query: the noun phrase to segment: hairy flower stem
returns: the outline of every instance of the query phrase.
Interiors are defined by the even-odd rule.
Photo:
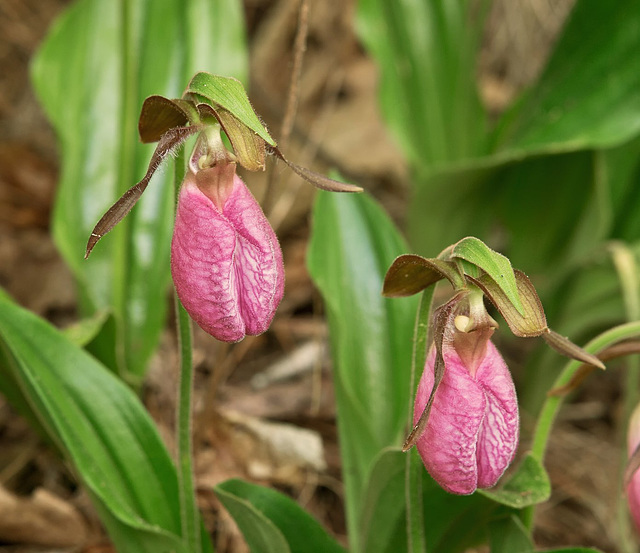
[[[181,513],[182,535],[188,546],[188,550],[199,553],[201,549],[198,512],[196,503],[192,451],[192,402],[193,378],[191,320],[188,314],[176,296],[175,300],[181,362],[180,367],[180,379],[177,412],[178,471],[179,477],[180,509]]]
[[[187,545],[187,550],[196,553],[201,553],[199,518],[196,502],[192,449],[192,400],[193,384],[192,337],[191,320],[176,294],[175,299],[177,330],[180,354],[180,378],[177,408],[176,430],[177,434],[179,493],[182,533],[183,539]],[[176,196],[185,172],[185,165],[184,148],[182,148],[175,162],[175,176]]]
[[[405,469],[405,489],[407,540],[409,553],[418,553],[426,550],[422,496],[422,480],[424,468],[417,451],[413,449],[407,453]],[[435,288],[431,286],[421,294],[414,330],[414,340],[410,384],[410,398],[413,399],[416,393],[417,383],[416,375],[424,366],[426,358],[429,321],[431,317],[432,300]],[[413,402],[409,401],[408,428],[412,428],[413,416]]]

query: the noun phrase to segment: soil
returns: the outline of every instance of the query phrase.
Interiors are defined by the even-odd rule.
[[[279,182],[267,212],[283,244],[288,290],[270,332],[232,346],[221,345],[196,328],[197,399],[195,408],[196,462],[199,505],[220,552],[239,553],[247,550],[233,522],[217,502],[211,486],[230,477],[242,477],[286,491],[314,515],[344,544],[346,540],[330,361],[326,348],[327,330],[320,303],[304,265],[313,189],[286,175]],[[59,166],[56,140],[35,99],[28,78],[28,62],[53,21],[69,0],[4,0],[0,5],[0,256],[0,285],[19,303],[62,327],[76,317],[76,298],[72,276],[60,258],[48,232]],[[377,196],[398,223],[402,223],[409,179],[406,164],[384,127],[377,107],[377,70],[353,32],[354,0],[310,2],[308,44],[300,79],[298,112],[287,152],[297,163],[321,170],[333,167]],[[615,432],[617,383],[611,378],[590,391],[588,384],[560,420],[547,460],[554,487],[553,499],[539,510],[536,537],[539,546],[584,545],[615,551],[615,511],[620,492],[610,467],[617,467],[620,457]],[[0,552],[70,551],[104,553],[112,551],[88,499],[65,464],[0,397],[0,491],[9,495],[5,502],[0,493]],[[499,113],[514,94],[535,77],[571,5],[571,0],[498,0],[492,11],[479,67],[479,85],[485,102],[493,113]],[[251,55],[251,99],[271,129],[280,129],[286,101],[298,18],[298,0],[245,0]],[[144,401],[171,448],[175,399],[177,354],[172,332],[168,329],[144,387]],[[22,534],[2,534],[3,508],[15,510],[15,500],[20,500]],[[264,175],[248,180],[255,191],[264,190]],[[33,539],[41,523],[48,539]],[[62,520],[67,532],[57,532],[53,522]]]

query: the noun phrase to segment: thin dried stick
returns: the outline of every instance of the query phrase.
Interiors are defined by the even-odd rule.
[[[286,109],[278,139],[280,151],[285,151],[291,135],[297,110],[300,91],[299,87],[308,33],[308,14],[309,8],[307,0],[301,0],[298,21],[298,26],[294,46],[294,56]],[[265,192],[262,202],[265,213],[270,211],[273,200],[273,192],[275,177],[275,168],[272,163]]]

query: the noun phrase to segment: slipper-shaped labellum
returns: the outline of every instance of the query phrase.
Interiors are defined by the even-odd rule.
[[[246,334],[257,335],[267,330],[283,295],[284,287],[284,269],[281,250],[276,236],[261,208],[241,179],[235,173],[235,163],[222,162],[212,167],[198,170],[191,164],[180,190],[171,251],[171,272],[178,296],[190,316],[207,332],[222,341],[233,342],[241,340]]]
[[[429,473],[445,490],[455,494],[471,494],[478,488],[486,488],[494,486],[512,461],[516,452],[519,434],[519,418],[516,392],[510,373],[503,359],[491,341],[487,339],[485,353],[470,366],[466,365],[451,342],[445,339],[442,348],[445,367],[444,375],[435,395],[426,428],[417,442],[418,451]],[[418,421],[430,396],[434,383],[435,347],[431,347],[419,385],[415,401],[414,422]]]

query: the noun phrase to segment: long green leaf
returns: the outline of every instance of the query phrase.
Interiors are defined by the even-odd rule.
[[[359,551],[358,525],[364,483],[374,458],[385,447],[400,444],[406,431],[410,392],[411,344],[417,301],[417,297],[386,299],[381,296],[384,274],[395,258],[406,250],[406,245],[390,220],[373,200],[365,195],[342,195],[319,192],[314,206],[312,235],[308,257],[309,270],[325,301],[329,320],[338,414],[338,428],[342,450],[348,527],[352,551]]]
[[[238,525],[252,553],[291,553],[291,550],[283,534],[274,523],[248,500],[219,488],[217,494],[219,499],[232,516]]]
[[[625,142],[640,132],[640,73],[637,66],[637,54],[640,49],[640,4],[635,0],[620,0],[613,5],[597,2],[577,2],[542,76],[516,108],[516,115],[510,113],[504,118],[507,122],[499,135],[500,148],[522,151],[568,151],[596,147],[609,147]]]
[[[437,1],[391,2],[387,0],[359,0],[357,26],[360,36],[382,69],[381,96],[382,111],[410,161],[416,168],[429,170],[437,165],[480,155],[486,150],[486,115],[479,101],[475,81],[476,52],[480,41],[482,27],[475,22],[483,20],[483,13],[471,13],[472,2],[467,0]]]
[[[305,553],[309,552],[324,553],[346,553],[343,548],[327,534],[326,530],[309,514],[290,498],[274,490],[239,480],[229,480],[215,487],[216,492],[224,504],[235,505],[230,510],[239,526],[243,528],[252,524],[254,519],[262,520],[254,511],[247,517],[250,510],[245,502],[249,503],[254,510],[263,515],[280,531],[286,542],[291,553]],[[257,553],[265,550],[256,548]]]
[[[406,455],[395,449],[389,449],[382,452],[376,460],[370,473],[365,492],[359,530],[362,537],[362,551],[377,553],[396,551],[408,551],[408,536],[406,526],[404,487],[406,476]],[[424,513],[419,513],[420,518]],[[412,456],[417,452],[411,452]]]
[[[139,111],[146,96],[158,94],[178,98],[195,70],[206,70],[233,75],[245,80],[247,67],[241,6],[238,0],[79,0],[68,9],[55,24],[33,62],[32,77],[38,97],[57,131],[63,156],[62,171],[53,217],[53,231],[56,244],[78,281],[84,315],[91,315],[96,309],[109,308],[113,312],[117,326],[111,355],[103,354],[108,363],[116,356],[120,371],[139,377],[144,373],[148,359],[155,349],[166,318],[166,294],[169,281],[169,253],[173,216],[172,171],[167,171],[154,177],[143,198],[129,216],[99,246],[88,261],[83,261],[82,250],[94,225],[113,202],[144,175],[154,146],[139,144],[136,127]],[[104,352],[106,346],[102,344],[93,351]],[[107,332],[102,341],[110,340]]]
[[[639,151],[636,138],[630,147],[618,146],[605,155],[590,150],[595,147],[611,147],[632,139],[640,133],[640,74],[633,52],[640,50],[640,5],[633,0],[624,0],[611,9],[598,3],[578,2],[545,72],[529,93],[504,119],[493,141],[493,151],[484,157],[453,164],[435,174],[420,177],[412,203],[410,232],[413,244],[427,256],[468,234],[486,240],[495,235],[497,225],[503,240],[512,247],[507,253],[514,264],[531,272],[544,266],[560,268],[585,258],[611,231],[633,227],[639,219],[637,193]],[[586,85],[602,79],[597,75],[607,75],[602,86]],[[437,216],[424,215],[437,205]],[[564,155],[540,156],[545,153],[562,151]]]
[[[489,159],[463,170],[452,170],[434,175],[421,182],[415,191],[409,214],[412,244],[425,255],[430,255],[468,235],[476,236],[490,245],[497,225],[509,235],[508,248],[501,248],[515,266],[524,269],[527,273],[544,269],[546,274],[555,267],[563,267],[582,258],[593,250],[594,243],[602,240],[610,227],[607,222],[611,216],[601,212],[599,195],[594,178],[594,157],[592,152],[577,152],[554,156],[528,158],[518,163],[504,163]],[[437,215],[430,216],[433,206],[437,206]]]
[[[50,438],[71,461],[94,499],[99,512],[103,513],[113,540],[120,552],[184,551],[180,538],[180,520],[176,471],[152,421],[133,392],[96,360],[47,323],[33,314],[0,297],[0,347],[3,352],[0,369],[3,381],[10,380],[16,383],[15,391],[31,409]]]

